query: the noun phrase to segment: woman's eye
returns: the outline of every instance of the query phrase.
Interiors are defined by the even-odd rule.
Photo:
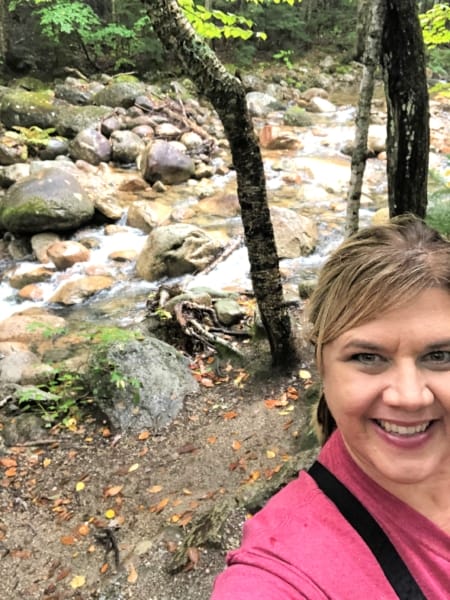
[[[370,365],[370,366],[379,364],[383,361],[382,357],[376,354],[368,353],[359,353],[352,355],[351,360],[358,362],[365,365]]]
[[[444,350],[438,350],[428,353],[425,357],[425,361],[441,365],[450,365],[450,351]]]

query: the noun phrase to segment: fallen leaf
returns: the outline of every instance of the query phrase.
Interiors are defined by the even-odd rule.
[[[79,526],[78,530],[77,530],[79,535],[84,536],[88,535],[90,530],[88,525],[87,524],[83,524]]]
[[[289,386],[286,393],[287,393],[287,397],[291,400],[297,400],[299,396],[297,389],[291,386]]]
[[[15,558],[23,559],[27,559],[31,558],[32,554],[30,550],[22,550],[16,549],[18,550],[13,550],[9,553]]]
[[[186,488],[182,488],[184,489],[182,490],[185,495],[192,495],[192,491]]]
[[[15,459],[8,457],[2,457],[4,458],[0,458],[0,465],[6,468],[15,467],[17,466],[17,462]]]
[[[223,415],[224,420],[230,420],[235,418],[239,415],[238,414],[236,411],[227,411],[229,412],[225,412]]]
[[[5,472],[5,476],[8,477],[13,477],[15,476],[17,472],[17,468],[15,467],[9,467]]]
[[[165,498],[162,500],[157,504],[152,506],[149,510],[154,513],[158,514],[158,513],[162,512],[169,502],[169,498]]]
[[[104,490],[103,494],[105,498],[115,496],[120,493],[124,486],[122,485],[115,485],[117,486],[112,486]]]
[[[78,483],[77,481],[75,488],[77,492],[79,492],[85,489],[85,483],[81,481],[79,481]]]
[[[44,458],[43,463],[42,463],[44,468],[46,468],[51,464],[52,460],[49,458]]]
[[[210,388],[215,386],[212,380],[208,378],[202,377],[200,380],[200,384],[204,387]]]
[[[109,564],[105,562],[100,568],[100,573],[103,574],[107,572],[109,568]]]
[[[148,488],[148,492],[152,494],[157,493],[163,490],[163,486],[159,485],[155,485]]]
[[[299,372],[299,378],[305,380],[305,379],[309,379],[311,378],[311,374],[308,370],[304,369],[301,369]]]
[[[128,472],[130,473],[137,470],[139,467],[139,463],[135,463],[129,467]]]
[[[214,436],[210,436],[207,438],[207,442],[210,444],[215,444],[217,441],[217,437],[213,435]]]
[[[70,586],[74,589],[76,589],[85,585],[86,579],[84,575],[75,575],[70,582]]]
[[[233,440],[232,445],[233,450],[237,451],[238,450],[241,448],[241,442],[237,440]]]
[[[113,519],[115,516],[115,511],[112,509],[107,509],[104,514],[107,519]]]
[[[148,439],[150,436],[150,432],[146,430],[145,430],[141,432],[140,432],[137,439],[140,441],[144,441]]]
[[[138,578],[138,574],[133,564],[134,563],[129,563],[127,567],[128,571],[128,575],[127,580],[130,583],[134,583],[136,582]]]
[[[67,535],[69,536],[62,536],[60,539],[60,540],[63,545],[72,545],[76,544],[76,538],[75,540],[74,536],[71,536]]]
[[[276,452],[272,450],[267,450],[266,453],[267,458],[269,458],[270,459],[275,457],[276,456]]]

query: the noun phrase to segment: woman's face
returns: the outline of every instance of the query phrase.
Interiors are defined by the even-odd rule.
[[[391,310],[374,320],[348,330],[323,348],[323,380],[325,397],[346,445],[353,458],[365,472],[387,490],[400,483],[432,482],[450,478],[450,295],[442,289],[427,289],[401,308]]]

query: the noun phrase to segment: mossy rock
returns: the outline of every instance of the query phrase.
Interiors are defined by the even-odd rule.
[[[23,89],[14,88],[7,92],[2,97],[0,107],[0,119],[7,128],[12,128],[16,126],[29,127],[36,126],[44,129],[52,127],[59,109],[53,103],[54,96],[52,91],[48,90],[32,91],[27,91]]]
[[[292,106],[288,108],[283,116],[283,121],[285,125],[305,127],[311,126],[313,123],[311,115],[302,108],[298,106]]]

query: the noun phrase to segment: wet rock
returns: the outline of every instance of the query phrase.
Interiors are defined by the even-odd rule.
[[[254,91],[256,92],[249,92],[246,96],[246,98],[248,109],[251,115],[255,117],[262,117],[267,115],[271,112],[281,107],[279,101],[273,96],[260,92]]]
[[[272,207],[270,210],[278,254],[279,258],[295,258],[310,254],[315,248],[318,238],[317,226],[313,220],[290,209],[282,207]]]
[[[50,299],[50,302],[66,305],[66,306],[78,304],[82,302],[86,299],[101,291],[111,288],[114,283],[113,277],[98,275],[92,275],[73,280],[66,283],[61,286]]]
[[[158,429],[168,424],[181,411],[186,395],[198,393],[198,385],[189,369],[187,359],[170,345],[151,337],[141,342],[137,341],[111,345],[107,353],[109,369],[105,372],[104,381],[97,381],[97,388],[104,392],[104,399],[100,401],[102,409],[115,427],[128,432],[137,432],[146,429]],[[124,382],[124,387],[112,385],[110,380],[111,370],[121,375]],[[93,368],[99,368],[94,355],[92,362]]]
[[[102,162],[108,162],[111,157],[111,145],[107,138],[94,128],[88,128],[79,132],[71,143],[70,146],[70,155],[73,160],[82,160],[94,165],[98,165]]]
[[[178,184],[187,181],[194,174],[195,168],[194,161],[185,152],[185,146],[176,142],[169,142],[162,140],[157,140],[148,144],[138,159],[138,163],[141,173],[145,180],[152,184],[156,181],[160,180],[165,184]]]
[[[296,127],[308,127],[313,124],[313,120],[310,114],[306,111],[304,107],[294,105],[289,107],[288,108],[283,115],[283,124]]]
[[[151,231],[138,258],[136,266],[139,276],[148,281],[155,281],[165,276],[174,277],[202,270],[213,261],[222,248],[220,243],[210,238],[202,229],[191,224],[177,224],[158,227]]]
[[[65,170],[54,167],[48,169],[44,169],[19,181],[9,188],[5,196],[0,202],[0,225],[7,231],[23,233],[36,233],[46,231],[59,231],[76,228],[88,221],[93,216],[94,207],[75,177],[70,174]]]
[[[303,146],[297,136],[292,132],[283,130],[282,128],[270,125],[265,125],[260,132],[259,137],[262,147],[275,150],[288,149],[298,149]]]
[[[112,151],[112,160],[119,163],[127,164],[134,163],[139,155],[145,150],[145,142],[136,134],[131,131],[125,130],[120,130],[118,131],[114,131],[111,135],[110,140]]]
[[[49,138],[45,143],[43,148],[39,149],[38,153],[39,157],[43,160],[55,160],[58,156],[67,155],[69,151],[69,143],[67,139],[60,137],[55,137],[53,138]]]
[[[67,77],[63,83],[55,85],[55,97],[64,100],[73,105],[85,105],[89,104],[96,93],[104,86],[98,82],[91,82],[73,77]]]
[[[328,93],[325,89],[321,88],[313,87],[315,88],[309,88],[306,90],[301,94],[301,98],[309,102],[314,98],[316,97],[321,98],[328,99]]]
[[[171,123],[167,122],[166,123],[162,123],[156,126],[155,131],[155,135],[168,141],[172,140],[176,140],[180,138],[181,134],[181,129]]]
[[[240,206],[237,194],[233,193],[226,193],[220,192],[209,197],[201,199],[198,203],[197,206],[198,211],[205,214],[223,217],[225,218],[234,217],[240,214]]]
[[[39,266],[35,268],[25,270],[21,265],[12,271],[7,273],[6,276],[11,287],[18,289],[28,285],[38,283],[49,280],[54,273],[54,270],[46,267]]]
[[[307,110],[314,113],[321,113],[336,112],[336,106],[325,98],[317,97],[313,97],[309,102]]]
[[[57,241],[47,248],[47,255],[59,271],[60,270],[64,270],[69,268],[75,264],[81,262],[85,262],[89,260],[91,251],[79,242],[67,240],[69,241]]]
[[[148,201],[142,200],[140,201],[135,201],[130,207],[127,214],[127,225],[131,227],[139,229],[145,233],[148,233],[156,227],[161,225],[168,221],[172,209],[166,205],[153,201]]]
[[[103,135],[109,138],[113,132],[123,129],[125,125],[123,117],[116,115],[112,115],[102,121],[100,130]]]
[[[33,284],[28,284],[19,290],[18,295],[22,300],[37,301],[41,301],[44,297],[44,293],[41,287],[36,284],[32,283]]]
[[[0,361],[0,384],[9,383],[16,383],[37,385],[45,382],[52,371],[51,367],[42,363],[37,355],[29,351],[20,351],[11,353]]]

